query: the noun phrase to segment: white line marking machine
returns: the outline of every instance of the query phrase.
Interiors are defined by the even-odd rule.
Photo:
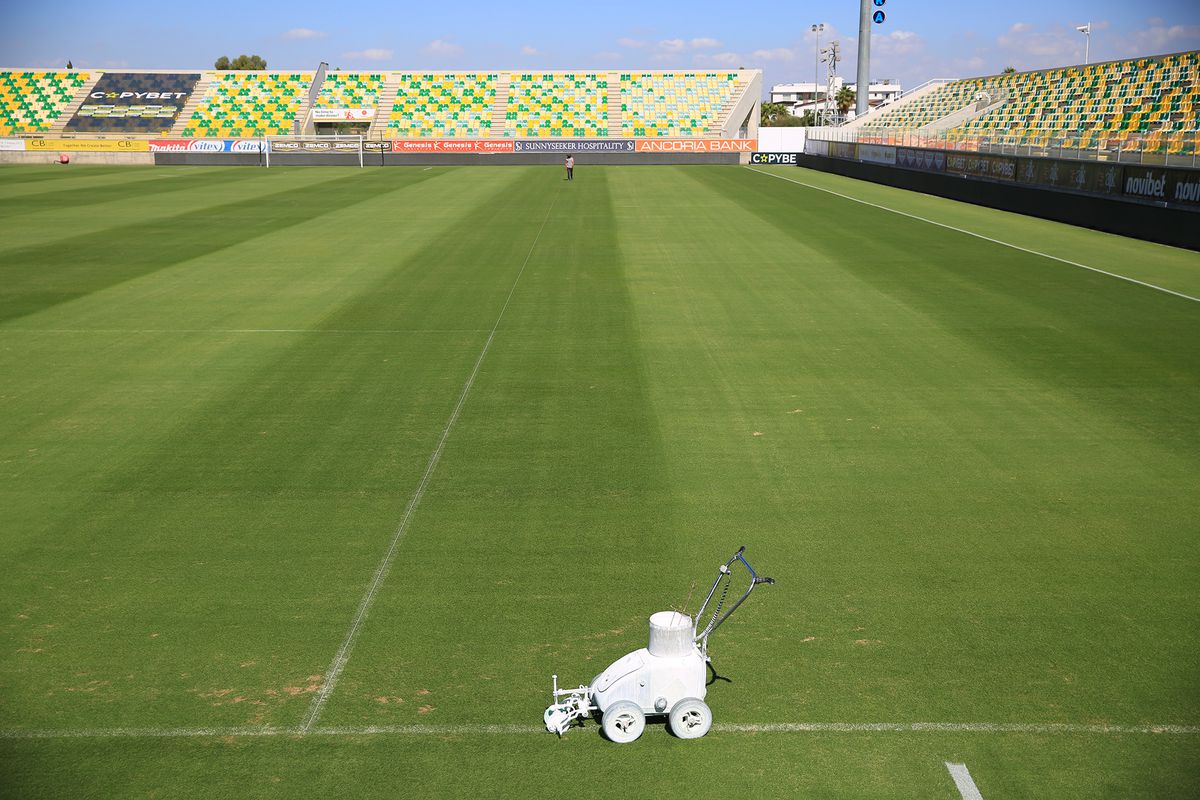
[[[558,689],[557,675],[552,676],[552,703],[543,714],[546,729],[561,736],[577,721],[598,714],[605,737],[618,744],[635,741],[644,731],[647,715],[666,715],[671,732],[681,739],[693,739],[706,735],[712,724],[712,713],[705,701],[707,672],[711,664],[708,649],[708,637],[734,613],[758,584],[774,584],[773,578],[758,576],[745,557],[743,546],[725,563],[719,567],[717,577],[694,617],[677,611],[660,611],[649,616],[649,646],[628,654],[614,662],[588,685],[581,685],[574,689]],[[742,595],[725,608],[736,564],[744,566],[750,582]]]

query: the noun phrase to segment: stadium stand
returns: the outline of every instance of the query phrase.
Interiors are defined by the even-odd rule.
[[[328,109],[357,108],[376,108],[384,88],[385,78],[383,73],[333,72],[327,72],[313,108]]]
[[[307,91],[313,79],[313,73],[289,72],[219,72],[199,106],[193,113],[182,131],[182,135],[190,137],[247,137],[292,134],[303,112]]]
[[[494,73],[401,73],[395,99],[386,125],[389,131],[403,138],[435,137],[440,138],[486,138],[492,130],[493,122],[491,109],[496,100],[498,75]]]
[[[620,135],[643,137],[667,136],[672,137],[702,136],[713,123],[724,102],[738,87],[738,74],[729,72],[661,73],[621,73],[620,78],[621,111],[623,115]]]
[[[609,136],[608,113],[608,74],[586,73],[518,73],[510,78],[504,136],[524,138],[557,137],[595,138]]]
[[[79,107],[66,123],[65,131],[71,133],[116,133],[162,135],[171,129],[200,78],[200,73],[134,72],[105,72],[88,91]]]
[[[1199,133],[1197,111],[1200,107],[1200,50],[1176,54],[971,79],[946,83],[921,97],[863,121],[863,129],[917,129],[936,126],[939,121],[970,105],[981,94],[1007,95],[1007,101],[951,129],[951,135],[962,138],[1000,140],[1007,144],[1037,147],[1055,146],[1083,150],[1102,148],[1138,148],[1151,153],[1193,153]]]
[[[63,71],[0,71],[0,135],[47,133],[68,109],[80,88],[92,81],[92,75],[87,72]]]

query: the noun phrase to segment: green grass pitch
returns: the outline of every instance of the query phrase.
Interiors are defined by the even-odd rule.
[[[1200,795],[1200,305],[1200,255],[806,171],[731,167],[589,167],[582,163],[572,184],[555,168],[308,169],[4,167],[0,183],[0,795],[15,797],[768,797],[959,798],[945,762],[967,764],[983,798],[1180,798]],[[705,739],[681,742],[653,723],[634,745],[608,744],[592,723],[559,739],[539,730],[553,672],[572,685],[645,642],[647,615],[681,603],[739,544],[777,586],[760,589],[711,643],[720,681],[707,694],[717,725]],[[304,725],[392,540],[398,542],[338,679],[306,735]]]

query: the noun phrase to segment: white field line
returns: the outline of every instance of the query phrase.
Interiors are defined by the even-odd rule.
[[[543,725],[479,724],[340,726],[312,726],[304,730],[292,727],[111,728],[107,729],[86,729],[0,730],[0,740],[53,739],[277,737],[316,736],[403,736],[426,737],[454,735],[471,736],[547,734]],[[962,723],[940,722],[890,723],[811,722],[807,723],[716,723],[712,731],[729,734],[869,733],[956,733],[1058,735],[1199,735],[1200,727],[1170,724],[1120,725],[1054,723]]]
[[[83,334],[87,335],[98,334],[259,334],[264,333],[375,334],[391,335],[396,334],[443,334],[466,333],[485,333],[490,331],[486,328],[474,329],[341,329],[285,328],[268,329],[256,328],[230,329],[209,328],[195,329],[117,329],[37,328],[12,328],[0,327],[0,333],[32,333]]]
[[[1166,293],[1189,301],[1200,302],[1200,298],[1195,297],[1160,286],[1039,251],[1034,250],[968,230],[906,212],[822,187],[750,167],[746,167],[751,171],[836,196],[862,204],[967,235],[1033,255],[1038,256]]]
[[[966,765],[959,763],[944,762],[963,800],[983,800],[981,793],[974,782]]]
[[[500,311],[465,383],[418,485],[414,491],[364,594],[337,653],[326,671],[322,687],[311,703],[299,729],[303,733],[310,732],[321,715],[326,702],[333,691],[350,656],[362,625],[391,566],[399,545],[428,486],[431,477],[439,462],[450,434],[461,412],[512,298],[550,216],[558,195],[555,194]]]

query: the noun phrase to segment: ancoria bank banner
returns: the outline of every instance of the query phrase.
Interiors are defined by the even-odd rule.
[[[200,73],[104,73],[65,128],[70,132],[120,132],[143,133],[169,129],[185,106],[200,78]]]

